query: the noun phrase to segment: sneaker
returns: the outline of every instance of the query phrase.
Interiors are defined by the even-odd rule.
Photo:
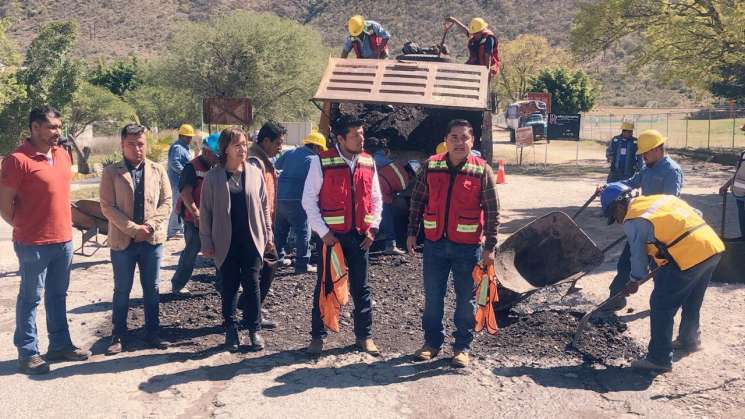
[[[643,370],[650,371],[663,372],[667,372],[672,371],[672,366],[666,366],[660,365],[648,360],[647,358],[642,358],[634,361],[630,364],[630,368],[638,369]]]
[[[432,359],[438,355],[439,349],[434,348],[425,344],[422,348],[418,349],[414,354],[414,358],[419,361],[428,361]]]
[[[313,338],[310,343],[306,350],[307,353],[311,355],[320,355],[322,352],[324,343],[323,339],[317,338]]]
[[[262,317],[261,322],[261,328],[264,329],[275,329],[277,326],[275,322],[269,319],[265,318]]]
[[[159,335],[155,334],[147,334],[143,340],[147,345],[154,349],[163,350],[168,348],[168,344],[161,339]]]
[[[372,339],[369,338],[357,340],[356,344],[359,350],[367,353],[373,356],[379,356],[380,352],[375,344]]]
[[[192,294],[187,286],[184,286],[184,287],[177,289],[172,288],[172,294],[179,296],[187,296]]]
[[[19,361],[20,367],[20,372],[30,375],[36,375],[45,374],[50,371],[50,365],[39,355],[37,354]]]
[[[306,265],[308,266],[304,269],[296,269],[295,272],[297,274],[312,273],[316,273],[317,271],[317,267],[313,265]]]
[[[292,263],[291,259],[287,258],[284,258],[279,261],[279,263],[284,267],[288,267],[292,265]]]
[[[468,367],[470,362],[469,353],[462,351],[456,351],[451,361],[451,366],[458,368],[463,368]]]
[[[68,346],[70,347],[61,350],[53,351],[48,351],[45,357],[47,361],[82,361],[86,360],[91,356],[91,352],[87,350],[80,349],[73,345]]]
[[[674,350],[682,351],[690,353],[696,352],[702,349],[700,340],[692,342],[683,342],[679,338],[672,342],[672,345]]]
[[[106,355],[115,355],[121,353],[123,350],[123,341],[121,337],[117,336],[112,336],[111,341],[106,351]]]
[[[392,248],[388,248],[383,251],[383,255],[397,256],[401,256],[406,254],[403,250],[399,249],[396,247],[390,247]]]
[[[251,342],[251,348],[255,351],[260,351],[264,349],[265,347],[265,342],[264,340],[258,332],[250,332],[249,334],[249,338]]]

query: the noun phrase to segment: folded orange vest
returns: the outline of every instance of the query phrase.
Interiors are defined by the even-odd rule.
[[[321,318],[325,327],[329,330],[336,332],[340,331],[339,320],[342,306],[348,303],[349,297],[349,288],[347,268],[341,246],[338,241],[334,246],[330,247],[323,245],[323,267],[319,297],[319,306]]]
[[[480,332],[486,327],[488,334],[495,335],[498,329],[494,307],[494,304],[499,301],[497,289],[496,277],[493,264],[488,265],[485,270],[481,265],[477,264],[472,273],[472,277],[476,286],[474,293],[476,299],[477,307],[475,318],[475,331]]]

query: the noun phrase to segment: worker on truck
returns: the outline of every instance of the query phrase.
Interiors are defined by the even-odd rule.
[[[452,270],[456,299],[454,319],[455,324],[452,365],[456,367],[466,367],[469,363],[469,353],[474,331],[476,308],[472,272],[476,265],[488,266],[494,262],[499,220],[499,201],[492,169],[483,159],[473,156],[470,152],[474,142],[473,129],[468,120],[456,119],[448,124],[446,140],[447,151],[430,157],[424,165],[412,192],[407,240],[407,250],[413,256],[420,227],[423,222],[425,239],[423,257],[423,266],[425,305],[422,320],[424,332],[424,344],[414,355],[417,360],[426,361],[435,357],[440,351],[445,339],[445,329],[443,323],[444,303],[449,275]]]
[[[350,18],[347,24],[349,35],[344,44],[341,54],[341,58],[347,58],[350,52],[354,51],[358,59],[384,59],[388,57],[388,49],[387,44],[390,38],[390,33],[381,26],[378,22],[370,20],[365,20],[363,16],[359,15],[355,15]]]
[[[447,21],[453,23],[463,29],[469,38],[468,43],[469,57],[466,64],[485,66],[489,69],[490,80],[499,73],[500,65],[500,61],[498,49],[498,40],[495,34],[487,28],[488,24],[484,19],[479,17],[472,19],[469,25],[467,26],[454,17],[448,17]]]
[[[643,164],[642,158],[636,154],[638,147],[638,139],[633,136],[634,127],[634,123],[629,121],[624,121],[621,125],[621,133],[610,140],[606,150],[606,156],[607,160],[610,164],[610,169],[607,181],[609,183],[631,178],[636,172],[642,168]]]
[[[630,178],[620,182],[632,189],[641,188],[641,193],[645,196],[662,194],[666,195],[679,196],[683,185],[683,173],[681,168],[673,159],[666,155],[664,145],[667,139],[662,134],[655,130],[646,130],[639,135],[637,154],[643,158],[644,166]],[[617,264],[617,274],[610,286],[610,296],[614,295],[621,291],[629,280],[631,272],[631,264],[629,243],[627,242]],[[626,299],[619,299],[617,304],[607,307],[612,311],[620,310],[626,306]],[[597,193],[601,193],[608,185],[599,186]]]
[[[708,284],[725,248],[715,231],[704,221],[699,212],[677,197],[670,195],[654,195],[631,198],[631,188],[621,182],[609,184],[601,193],[601,206],[610,226],[613,222],[622,224],[630,245],[631,269],[631,280],[622,291],[626,296],[637,292],[641,280],[648,276],[650,257],[659,268],[654,275],[654,287],[650,299],[650,316],[651,336],[646,357],[635,361],[630,365],[634,368],[664,372],[672,370],[673,349],[689,352],[697,351],[700,346],[699,320],[700,310]],[[677,341],[672,341],[674,318],[680,307],[682,311]]]

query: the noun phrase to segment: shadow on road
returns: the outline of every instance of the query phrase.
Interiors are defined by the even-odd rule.
[[[527,376],[537,384],[546,387],[589,390],[598,393],[603,393],[625,391],[643,391],[648,389],[655,380],[656,374],[641,372],[629,368],[609,367],[602,369],[595,369],[585,364],[580,365],[542,368],[535,367],[495,368],[493,374],[504,377],[516,377]]]

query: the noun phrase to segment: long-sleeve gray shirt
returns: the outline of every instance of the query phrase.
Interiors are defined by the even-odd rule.
[[[648,274],[649,260],[649,256],[647,252],[647,244],[655,242],[654,228],[651,222],[642,218],[626,220],[623,224],[624,231],[627,237],[630,249],[631,271],[631,279],[637,281],[643,279]]]

